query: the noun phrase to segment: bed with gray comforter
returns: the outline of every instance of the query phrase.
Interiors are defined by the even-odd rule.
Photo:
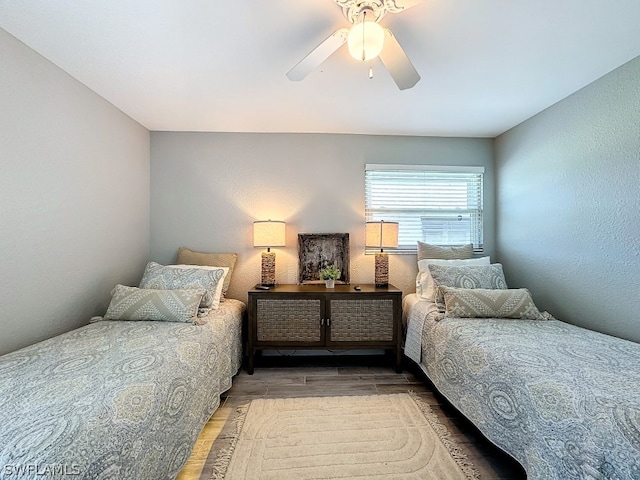
[[[245,305],[237,300],[227,299],[208,316],[206,324],[140,321],[101,321],[0,357],[0,478],[154,479],[171,479],[177,475],[187,459],[202,428],[220,403],[220,394],[231,387],[231,380],[240,367],[242,350],[241,329]]]
[[[410,295],[405,298],[405,315],[408,321],[405,353],[416,362],[443,395],[479,428],[486,437],[521,463],[530,479],[640,479],[640,344],[598,333],[555,320],[546,321],[479,318],[446,318],[438,320],[437,309],[434,304]]]

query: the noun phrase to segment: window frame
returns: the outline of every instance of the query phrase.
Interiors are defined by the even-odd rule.
[[[484,253],[484,166],[407,165],[385,164],[365,164],[365,221],[377,221],[382,220],[399,222],[400,234],[400,241],[402,242],[403,220],[392,214],[385,215],[384,207],[369,205],[372,201],[372,194],[371,190],[374,180],[370,173],[381,172],[415,172],[417,177],[421,176],[428,181],[428,174],[433,173],[435,177],[430,180],[435,183],[438,179],[436,175],[450,175],[454,178],[459,175],[468,175],[468,185],[474,187],[477,193],[473,194],[468,191],[466,195],[467,206],[463,208],[454,208],[449,205],[443,205],[440,209],[426,208],[417,212],[412,223],[410,236],[415,236],[415,217],[423,217],[427,214],[436,212],[441,213],[455,211],[465,215],[470,215],[471,221],[470,230],[476,229],[477,238],[472,238],[475,253],[480,254]],[[406,242],[395,249],[384,250],[389,253],[396,254],[415,254],[417,250],[417,241],[425,241],[422,237],[413,239],[412,244]],[[423,188],[426,193],[428,186],[424,185],[417,179],[414,188]],[[377,253],[375,248],[366,248],[364,253],[368,254]],[[426,241],[430,243],[443,246],[455,246],[448,244]],[[397,205],[388,210],[403,211]],[[407,206],[406,210],[410,211],[412,207]],[[406,187],[413,186],[408,182]]]

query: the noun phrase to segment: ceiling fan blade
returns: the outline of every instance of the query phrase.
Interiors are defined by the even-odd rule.
[[[385,5],[388,11],[392,13],[398,13],[408,9],[421,3],[422,3],[422,0],[386,0]]]
[[[341,28],[332,34],[291,69],[286,75],[291,81],[299,81],[305,78],[307,75],[321,64],[332,54],[346,42],[349,30],[346,28]]]
[[[412,87],[420,80],[420,76],[393,34],[389,29],[385,29],[385,34],[384,47],[379,56],[386,69],[387,69],[400,90],[408,89]]]

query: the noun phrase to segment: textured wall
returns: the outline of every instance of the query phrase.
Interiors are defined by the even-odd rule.
[[[495,143],[496,156],[497,250],[499,260],[503,262],[509,285],[530,287],[537,303],[559,318],[589,328],[640,341],[640,142],[640,57],[632,61],[499,137]]]
[[[252,221],[260,219],[277,219],[287,221],[287,247],[273,249],[277,253],[276,280],[280,283],[295,283],[297,279],[297,233],[350,233],[351,283],[371,283],[374,275],[374,255],[364,255],[364,164],[369,163],[480,165],[486,167],[485,200],[485,244],[488,252],[492,254],[494,242],[492,141],[487,139],[461,139],[418,137],[388,137],[355,135],[182,133],[152,132],[151,140],[151,258],[161,263],[174,262],[179,245],[206,251],[233,251],[239,253],[239,261],[230,289],[231,296],[246,301],[246,291],[260,280],[260,249],[252,247]],[[416,255],[390,255],[390,281],[407,293],[415,291]]]
[[[105,313],[114,283],[138,281],[148,255],[149,235],[149,137],[148,131],[0,28],[0,145],[2,174],[0,181],[0,354],[81,326],[93,315]]]

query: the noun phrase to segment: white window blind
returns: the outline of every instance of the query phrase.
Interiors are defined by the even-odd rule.
[[[483,183],[484,167],[435,166],[417,165],[385,165],[367,164],[365,168],[365,215],[367,221],[381,220],[399,222],[399,247],[388,252],[405,253],[416,253],[418,241],[445,246],[461,245],[472,243],[475,251],[479,253],[483,251]]]

